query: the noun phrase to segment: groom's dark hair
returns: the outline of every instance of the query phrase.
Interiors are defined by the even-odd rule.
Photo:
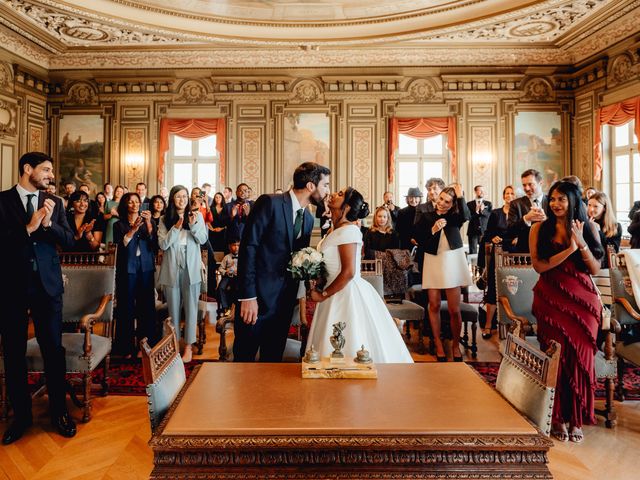
[[[305,162],[298,166],[295,171],[293,177],[293,189],[304,189],[308,182],[312,182],[314,185],[318,186],[322,176],[327,176],[331,174],[330,169],[315,162]]]

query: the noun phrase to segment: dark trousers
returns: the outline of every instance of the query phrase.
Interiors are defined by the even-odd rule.
[[[234,344],[233,348],[234,362],[254,362],[258,349],[260,353],[260,362],[281,362],[285,348],[295,304],[295,291],[285,295],[281,295],[276,304],[278,306],[272,314],[266,315],[259,315],[255,325],[246,325],[240,316],[240,301],[236,306],[236,316],[234,322]]]
[[[27,375],[26,349],[28,337],[28,310],[30,309],[35,329],[35,334],[42,354],[51,415],[56,416],[66,412],[65,397],[66,397],[65,378],[66,369],[65,350],[62,344],[62,295],[51,297],[45,291],[37,272],[32,273],[25,297],[12,298],[3,306],[5,310],[0,326],[4,356],[5,373],[8,396],[16,419],[27,420],[31,418],[31,397],[28,386]]]
[[[220,282],[218,286],[218,293],[217,295],[221,308],[226,310],[226,309],[230,308],[235,301],[237,296],[236,291],[236,281],[237,277],[222,276]]]
[[[478,253],[478,249],[479,243],[481,236],[468,236],[469,250],[469,254],[474,254]]]
[[[114,347],[115,352],[122,355],[137,354],[139,342],[146,337],[151,346],[155,345],[159,338],[159,330],[156,323],[154,289],[154,271],[143,272],[141,266],[139,257],[136,258],[137,266],[136,273],[122,273],[118,279],[118,313],[117,317]]]

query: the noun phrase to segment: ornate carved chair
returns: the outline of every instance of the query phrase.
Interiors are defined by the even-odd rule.
[[[75,405],[83,409],[83,421],[88,422],[91,417],[92,372],[100,365],[104,365],[104,374],[101,381],[102,394],[106,395],[108,391],[108,375],[113,333],[113,301],[115,286],[115,270],[116,250],[112,246],[108,252],[82,253],[61,253],[62,272],[65,290],[63,296],[63,327],[62,342],[66,352],[66,363],[67,373],[80,374],[82,381],[83,399],[79,400],[74,390],[70,388],[71,398]],[[37,339],[32,338],[28,340],[26,353],[28,372],[44,373],[44,365]],[[7,417],[7,403],[4,376],[4,362],[0,356],[1,409],[3,418]]]
[[[148,400],[148,408],[152,433],[156,430],[186,380],[185,369],[179,351],[179,346],[174,327],[169,317],[165,322],[165,329],[167,333],[152,349],[149,345],[146,338],[141,341],[142,360],[144,381],[147,385],[146,389]]]
[[[507,334],[503,356],[496,382],[496,388],[502,395],[509,402],[539,428],[542,433],[549,436],[551,430],[552,414],[560,355],[560,345],[555,341],[547,352],[543,352],[530,343],[519,337],[520,323],[516,318],[515,332]]]
[[[533,289],[540,275],[532,268],[530,255],[526,253],[505,253],[500,246],[496,246],[495,250],[497,306],[500,338],[504,339],[509,326],[517,319],[522,325],[522,335],[533,335],[536,319],[531,312],[533,300]]]
[[[611,290],[613,302],[613,313],[612,326],[616,333],[615,352],[618,358],[617,372],[618,376],[617,394],[620,401],[624,401],[625,394],[623,380],[626,361],[636,366],[640,366],[640,342],[636,341],[640,327],[640,310],[634,295],[624,254],[612,254],[609,271],[611,282]]]

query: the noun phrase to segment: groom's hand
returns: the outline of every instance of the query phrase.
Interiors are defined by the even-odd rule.
[[[258,303],[256,298],[251,300],[244,300],[240,301],[241,308],[240,313],[242,319],[246,324],[251,325],[255,324],[257,320],[258,312]]]

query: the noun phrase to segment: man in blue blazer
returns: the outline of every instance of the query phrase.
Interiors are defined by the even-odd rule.
[[[29,309],[34,323],[36,337],[43,357],[52,424],[61,435],[72,438],[76,432],[75,424],[68,414],[65,403],[66,396],[65,381],[65,350],[62,344],[62,305],[63,283],[60,262],[55,245],[67,247],[73,243],[73,233],[66,220],[62,199],[46,192],[47,187],[54,181],[52,158],[44,153],[33,152],[23,155],[19,162],[19,181],[16,186],[0,193],[0,263],[5,271],[0,280],[0,300],[5,314],[0,322],[6,379],[9,398],[14,412],[13,422],[3,435],[3,444],[9,444],[19,439],[32,422],[31,399],[27,382],[26,352]]]
[[[292,253],[309,245],[314,218],[306,208],[310,203],[320,204],[329,192],[329,169],[313,162],[306,162],[297,167],[293,177],[293,188],[282,194],[261,195],[254,204],[245,226],[241,242],[238,260],[238,302],[234,327],[235,335],[233,351],[235,362],[253,362],[259,349],[261,362],[281,362],[295,304],[299,283],[293,279],[287,269]]]

